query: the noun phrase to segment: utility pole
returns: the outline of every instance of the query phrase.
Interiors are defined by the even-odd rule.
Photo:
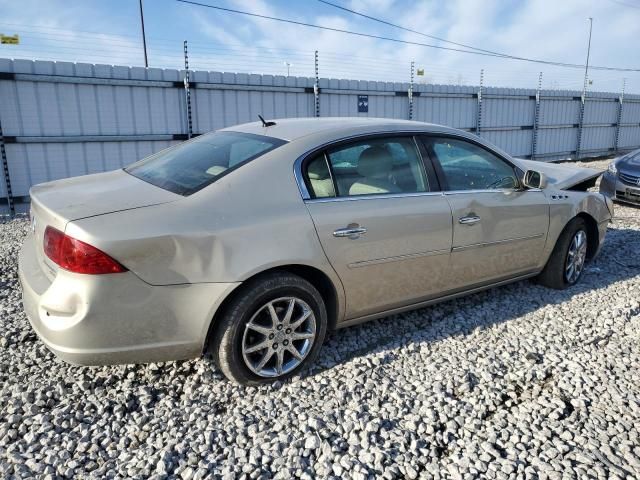
[[[142,38],[143,42],[144,58],[145,67],[148,68],[148,59],[147,54],[146,39],[144,22],[143,7],[143,0],[139,0],[140,19],[141,21]]]
[[[583,100],[586,93],[588,78],[588,72],[590,56],[590,48],[592,33],[592,28],[593,18],[589,17],[590,24],[588,40],[587,58],[586,59],[584,79],[583,92]]]
[[[579,119],[577,139],[576,152],[576,159],[580,159],[582,137],[584,120],[586,97],[587,88],[588,82],[588,71],[590,55],[590,48],[592,32],[592,28],[593,18],[589,17],[590,24],[588,42],[587,56],[586,60],[585,69],[584,81],[579,115]]]

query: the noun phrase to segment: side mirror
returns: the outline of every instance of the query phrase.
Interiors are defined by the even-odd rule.
[[[547,180],[546,176],[542,173],[534,170],[527,170],[524,174],[522,181],[523,185],[527,188],[532,189],[543,189],[547,187]]]

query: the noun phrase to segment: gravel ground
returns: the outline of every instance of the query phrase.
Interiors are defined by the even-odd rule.
[[[224,380],[206,359],[145,365],[90,368],[69,366],[57,360],[33,334],[22,311],[15,259],[28,225],[18,220],[0,226],[0,478],[16,477],[177,478],[395,478],[640,478],[640,209],[619,206],[600,257],[590,265],[579,285],[560,293],[526,281],[344,330],[329,337],[316,367],[305,376],[273,387],[242,388]]]

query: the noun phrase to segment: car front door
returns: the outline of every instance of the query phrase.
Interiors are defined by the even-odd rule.
[[[549,222],[549,204],[542,190],[521,188],[518,173],[512,164],[497,154],[469,140],[459,138],[430,136],[423,139],[445,191],[445,196],[451,207],[453,218],[453,239],[451,259],[451,287],[459,289],[528,273],[537,267],[545,245]]]
[[[411,136],[383,137],[378,136],[354,141],[320,152],[303,163],[302,172],[311,198],[305,200],[326,255],[342,281],[346,296],[346,319],[357,318],[413,303],[436,295],[448,284],[448,267],[452,235],[451,211],[448,202],[438,187],[435,175],[429,163],[425,169],[415,138]]]

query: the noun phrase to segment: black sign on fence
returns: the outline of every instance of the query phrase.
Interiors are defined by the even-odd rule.
[[[358,95],[358,112],[361,113],[368,113],[368,103],[369,103],[368,99],[368,95]]]

